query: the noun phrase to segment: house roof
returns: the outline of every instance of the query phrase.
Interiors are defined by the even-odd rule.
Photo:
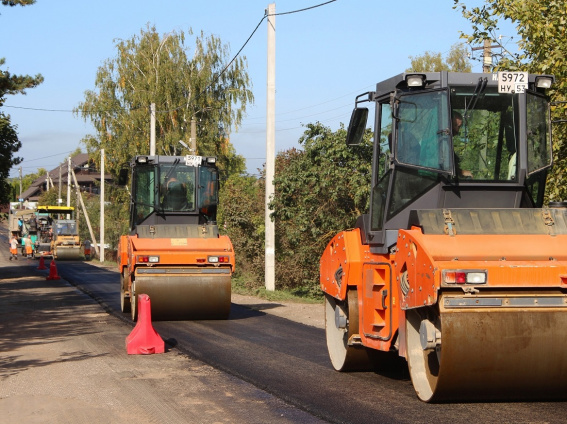
[[[51,182],[58,185],[61,178],[61,184],[67,185],[68,165],[66,161],[50,171],[46,174],[39,177],[21,194],[21,199],[35,201],[44,190],[44,186],[46,186],[46,181],[49,175]],[[79,185],[87,185],[96,181],[100,181],[100,173],[90,172],[86,174],[80,172],[84,169],[89,170],[89,155],[86,153],[81,153],[71,157],[71,166],[74,171]],[[111,181],[113,177],[109,174],[105,174],[104,179],[107,181]]]

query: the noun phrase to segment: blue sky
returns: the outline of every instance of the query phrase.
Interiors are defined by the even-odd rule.
[[[229,45],[232,57],[244,43],[262,18],[270,0],[199,0],[172,0],[160,2],[144,0],[107,0],[87,1],[65,0],[38,0],[35,5],[24,7],[0,7],[0,57],[7,59],[3,69],[15,74],[43,75],[46,82],[24,95],[8,96],[3,111],[11,116],[23,145],[18,154],[25,159],[21,165],[24,176],[41,168],[54,169],[77,147],[85,148],[79,141],[87,134],[95,134],[92,126],[68,112],[83,100],[85,90],[93,90],[97,70],[105,60],[116,56],[115,39],[130,39],[151,23],[161,34],[191,29],[196,33],[213,34]],[[410,66],[410,56],[420,56],[426,51],[447,53],[453,44],[460,42],[459,31],[470,32],[471,25],[453,7],[453,0],[339,0],[311,10],[276,17],[276,152],[299,146],[298,141],[304,130],[303,124],[318,121],[336,131],[342,122],[347,125],[356,95],[372,89],[378,81],[402,72]],[[246,158],[249,173],[254,173],[265,161],[266,77],[266,20],[240,54],[246,56],[255,100],[239,130],[230,136],[237,152]],[[281,0],[276,2],[276,13],[288,12],[320,4],[326,0]],[[473,70],[480,71],[482,64],[473,61]],[[16,176],[19,170],[15,167],[9,175]],[[470,5],[479,1],[465,1]]]

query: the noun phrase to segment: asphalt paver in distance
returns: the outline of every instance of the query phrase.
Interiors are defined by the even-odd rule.
[[[0,238],[0,265],[2,270],[0,274],[0,423],[127,423],[320,423],[320,420],[245,382],[191,358],[168,345],[164,354],[144,355],[126,355],[125,337],[133,330],[130,325],[106,313],[98,303],[63,280],[46,280],[49,271],[37,271],[38,261],[22,258],[10,262],[6,232],[2,231]]]

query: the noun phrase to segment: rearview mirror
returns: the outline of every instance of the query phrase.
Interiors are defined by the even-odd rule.
[[[369,109],[367,108],[357,108],[353,110],[350,121],[347,133],[346,142],[348,146],[358,145],[362,142],[364,133],[366,129]]]
[[[122,186],[126,186],[128,181],[129,172],[130,170],[126,168],[122,168],[119,172],[118,185]]]

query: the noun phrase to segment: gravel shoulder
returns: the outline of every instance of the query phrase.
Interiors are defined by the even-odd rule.
[[[124,341],[133,328],[105,312],[99,304],[63,280],[46,280],[46,271],[37,271],[38,261],[21,258],[17,261],[10,261],[5,226],[0,227],[0,267],[0,391],[0,423],[116,423],[121,422],[158,423],[320,423],[318,419],[251,385],[194,359],[171,347],[160,355],[127,355]],[[322,306],[270,302],[252,297],[235,295],[233,302],[310,325],[321,326]]]

